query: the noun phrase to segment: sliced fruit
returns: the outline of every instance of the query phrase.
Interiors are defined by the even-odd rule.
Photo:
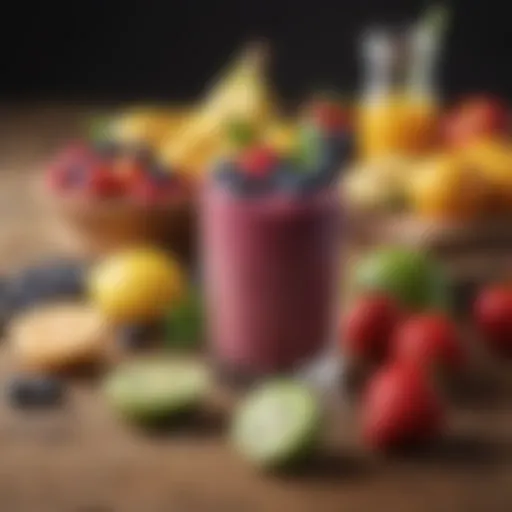
[[[280,467],[301,460],[312,452],[319,442],[322,423],[322,414],[320,405],[312,391],[302,382],[291,380],[280,380],[264,384],[251,393],[237,409],[233,421],[231,434],[235,448],[250,462],[258,466],[268,468]]]
[[[126,418],[136,422],[149,423],[166,420],[170,420],[199,407],[208,391],[209,383],[208,373],[204,366],[197,363],[180,361],[169,361],[160,359],[125,363],[116,369],[107,379],[104,386],[105,397],[113,409]]]
[[[22,366],[35,371],[46,372],[57,371],[81,364],[101,362],[107,353],[108,347],[109,330],[104,318],[95,308],[79,303],[59,303],[33,309],[14,320],[8,334],[18,361]]]
[[[121,324],[126,323],[142,322],[161,319],[172,305],[181,299],[186,289],[183,271],[177,261],[160,250],[147,248],[136,248],[111,256],[96,266],[90,274],[89,283],[90,296],[99,309],[113,322]]]

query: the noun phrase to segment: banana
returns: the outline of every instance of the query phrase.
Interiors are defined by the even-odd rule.
[[[189,115],[186,109],[177,107],[172,108],[139,107],[127,111],[112,122],[111,133],[114,139],[125,143],[134,144],[143,144],[153,148],[158,148],[164,139],[166,140],[170,137],[174,137]]]
[[[78,303],[59,303],[36,308],[14,320],[9,332],[9,339],[12,344],[14,353],[21,366],[33,371],[49,372],[61,370],[82,363],[88,363],[99,362],[106,354],[108,331],[107,325],[102,316],[94,309],[86,305]]]
[[[224,127],[226,123],[234,119],[242,119],[261,127],[274,115],[274,103],[264,78],[266,60],[266,49],[262,46],[256,45],[248,48],[235,62],[226,75],[215,83],[200,106],[187,122],[182,126],[180,132],[169,138],[162,146],[161,157],[164,163],[180,168],[187,172],[202,173],[211,160],[218,156],[224,151],[225,145],[223,139],[225,138]]]

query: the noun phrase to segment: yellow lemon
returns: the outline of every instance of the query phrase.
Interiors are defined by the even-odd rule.
[[[171,305],[180,300],[186,292],[186,284],[184,274],[179,264],[173,259],[161,251],[151,248],[137,248],[109,257],[94,268],[90,274],[89,288],[92,300],[108,319],[116,323],[146,321],[157,319],[166,313]]]

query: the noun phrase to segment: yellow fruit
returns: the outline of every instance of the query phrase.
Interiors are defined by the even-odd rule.
[[[267,143],[278,151],[280,152],[287,153],[293,150],[297,142],[297,129],[292,123],[278,122],[271,125],[266,132],[264,138]]]
[[[460,157],[468,166],[476,170],[495,188],[496,198],[501,206],[512,207],[512,146],[505,141],[494,139],[481,139],[470,145],[462,150]]]
[[[262,126],[275,117],[272,93],[265,80],[266,50],[257,44],[249,48],[232,64],[225,75],[215,83],[201,103],[175,136],[164,140],[160,148],[160,158],[165,162],[187,172],[203,174],[209,167],[212,160],[225,150],[224,140],[225,136],[223,128],[227,122],[237,119],[243,120],[254,126]]]
[[[441,155],[431,157],[412,173],[409,187],[410,201],[416,213],[426,217],[460,219],[471,218],[487,210],[489,198],[489,187],[486,181],[476,172],[465,165],[463,161],[452,156]]]
[[[187,118],[188,114],[184,109],[169,109],[142,108],[129,111],[122,115],[114,121],[112,129],[114,137],[118,140],[127,143],[133,143],[146,144],[152,147],[158,147],[163,140],[175,136],[178,131]]]
[[[392,156],[374,159],[367,163],[357,165],[348,172],[342,184],[346,197],[352,205],[363,210],[396,210],[402,208],[406,202],[406,186],[410,176],[414,161],[410,159],[396,156]]]
[[[181,298],[186,292],[186,285],[183,272],[178,263],[162,252],[151,248],[140,248],[131,250],[109,257],[91,271],[89,287],[92,300],[108,319],[116,323],[133,322],[157,319],[167,312],[170,306]]]

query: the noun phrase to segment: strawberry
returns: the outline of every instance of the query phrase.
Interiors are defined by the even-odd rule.
[[[393,363],[384,367],[371,378],[362,399],[362,431],[365,444],[373,449],[382,450],[387,450],[427,441],[439,432],[444,416],[441,402],[430,383],[425,374],[415,365]]]
[[[273,149],[266,146],[256,145],[258,146],[253,146],[243,151],[239,158],[238,163],[243,172],[255,177],[264,177],[270,174],[277,164],[279,159],[277,153]]]
[[[407,361],[417,364],[421,367],[440,366],[443,370],[447,369],[455,373],[464,365],[466,353],[463,348],[463,344],[455,326],[450,320],[441,314],[433,313],[417,314],[410,318],[396,330],[392,340],[392,353],[396,361]]]
[[[124,194],[125,186],[122,180],[112,170],[110,166],[100,162],[95,162],[89,169],[87,174],[85,188],[86,188],[86,192],[96,197],[104,198],[109,197],[116,197]]]
[[[375,294],[360,297],[352,307],[345,319],[342,332],[342,340],[343,348],[351,355],[358,359],[373,362],[382,361],[388,354],[390,339],[403,314],[397,302],[388,296]]]
[[[500,355],[512,357],[512,287],[504,285],[492,285],[482,290],[477,297],[473,309],[473,316],[476,324],[485,341],[492,352]]]
[[[150,173],[146,173],[139,176],[132,184],[132,193],[134,198],[144,203],[151,204],[159,203],[161,204],[175,195],[177,191],[177,183],[174,176],[171,174],[165,175],[162,173],[157,176]]]

